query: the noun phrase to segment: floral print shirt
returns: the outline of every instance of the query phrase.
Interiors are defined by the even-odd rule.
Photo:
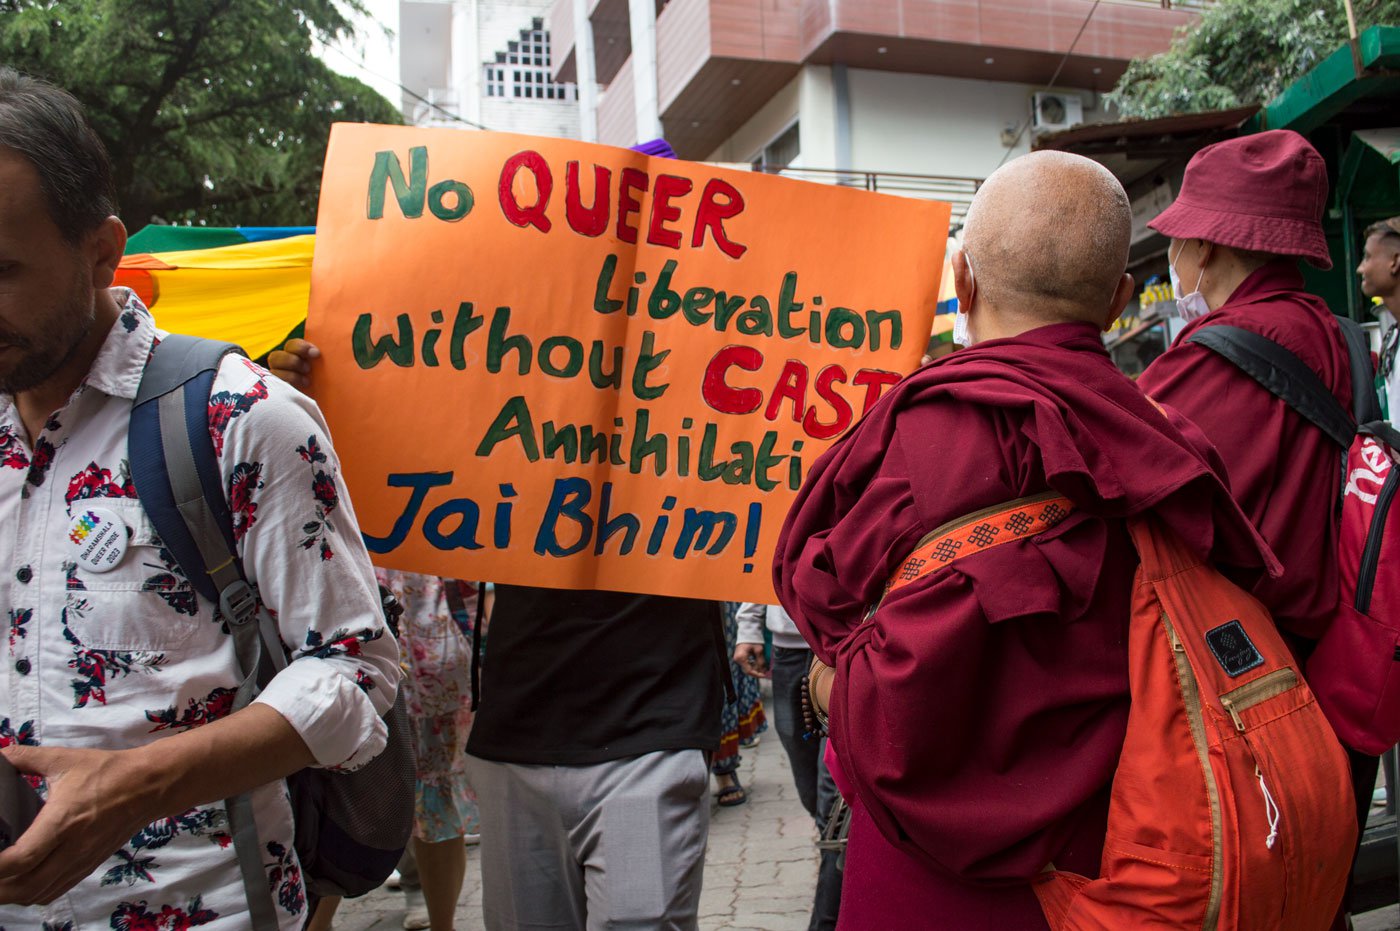
[[[474,793],[467,778],[465,748],[472,722],[471,697],[472,648],[470,635],[460,628],[447,593],[449,586],[468,588],[462,600],[468,624],[475,623],[478,594],[458,581],[395,570],[376,569],[378,583],[391,591],[405,610],[399,622],[400,646],[405,673],[402,688],[415,742],[416,786],[414,837],[435,844],[477,832],[479,819]]]
[[[0,621],[7,624],[0,668],[0,743],[114,749],[144,745],[228,715],[240,679],[232,638],[208,601],[197,595],[155,532],[137,497],[128,465],[127,426],[145,361],[162,334],[134,294],[118,291],[124,309],[83,383],[30,444],[11,397],[0,394]],[[386,743],[382,716],[394,699],[400,673],[397,647],[383,620],[375,581],[320,413],[312,401],[240,356],[228,356],[217,373],[209,404],[210,428],[234,518],[238,552],[293,659],[258,698],[292,723],[322,767],[356,768],[374,757]],[[0,906],[0,930],[248,928],[246,898],[222,801],[190,809],[146,826],[81,884],[47,908]],[[306,903],[284,783],[254,790],[254,808],[267,878],[284,930],[302,927]],[[97,572],[77,556],[95,510],[124,524],[127,546],[114,566]]]

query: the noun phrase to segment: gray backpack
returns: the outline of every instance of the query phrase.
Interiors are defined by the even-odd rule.
[[[209,430],[208,405],[213,379],[224,356],[242,351],[235,345],[171,334],[158,344],[145,368],[130,419],[129,452],[133,481],[143,506],[160,537],[194,588],[213,603],[232,633],[243,677],[231,710],[245,708],[275,674],[287,665],[287,654],[271,615],[259,609],[258,597],[246,578],[234,543],[231,516]],[[295,847],[308,893],[313,897],[361,895],[379,886],[395,868],[411,833],[415,793],[414,753],[402,689],[385,718],[389,736],[385,750],[366,766],[348,774],[308,768],[287,779],[295,821]],[[272,880],[267,872],[248,794],[227,800],[228,817],[255,931],[279,928]],[[386,618],[396,634],[398,605],[382,588]]]

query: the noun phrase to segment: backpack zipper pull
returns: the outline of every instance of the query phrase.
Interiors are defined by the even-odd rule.
[[[1244,733],[1246,728],[1235,706],[1234,700],[1222,698],[1221,703],[1231,718],[1238,732]]]

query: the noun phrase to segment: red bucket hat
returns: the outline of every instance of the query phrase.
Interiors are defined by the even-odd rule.
[[[1327,169],[1321,156],[1301,135],[1290,130],[1274,130],[1217,143],[1198,151],[1188,164],[1179,197],[1148,226],[1174,239],[1201,239],[1224,246],[1279,255],[1300,256],[1319,269],[1330,269],[1332,264],[1321,222],[1328,195]]]

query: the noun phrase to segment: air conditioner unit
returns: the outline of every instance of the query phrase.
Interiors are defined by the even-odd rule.
[[[1077,95],[1059,92],[1037,92],[1032,95],[1032,113],[1031,124],[1032,134],[1037,135],[1064,130],[1083,123],[1083,100]]]

